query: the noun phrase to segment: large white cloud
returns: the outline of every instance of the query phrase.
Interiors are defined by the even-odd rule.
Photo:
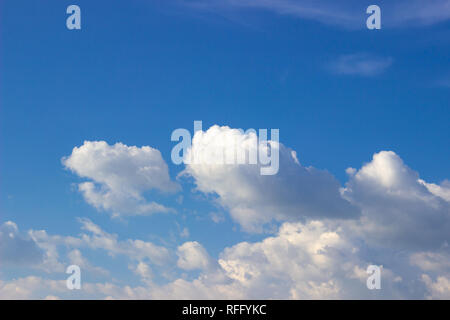
[[[171,255],[168,249],[150,242],[137,239],[132,239],[120,240],[116,234],[111,234],[103,230],[97,225],[90,220],[82,217],[79,221],[83,227],[81,227],[86,233],[81,233],[78,237],[68,236],[50,235],[44,230],[31,230],[29,233],[33,240],[40,246],[52,252],[57,251],[57,246],[64,246],[70,248],[86,248],[94,250],[103,250],[113,257],[120,255],[128,257],[132,261],[147,261],[158,266],[163,266],[171,259]],[[80,258],[78,253],[74,252],[69,258]]]
[[[344,297],[350,293],[345,291],[347,286],[351,286],[346,282],[359,285],[362,292],[366,285],[354,276],[354,268],[366,268],[358,259],[356,253],[359,248],[355,247],[336,230],[328,230],[323,223],[315,221],[304,225],[300,223],[287,223],[282,226],[276,236],[267,238],[260,242],[254,243],[244,242],[224,250],[219,260],[220,265],[228,276],[240,284],[250,298],[289,298],[300,299]]]
[[[238,243],[223,250],[217,257],[211,257],[200,242],[190,241],[172,249],[137,239],[120,240],[117,235],[108,233],[88,219],[80,219],[84,232],[75,237],[46,234],[44,230],[28,232],[32,241],[45,253],[41,266],[48,266],[49,270],[60,271],[62,265],[58,249],[62,247],[68,249],[69,262],[78,262],[101,273],[102,269],[93,266],[82,255],[81,250],[101,250],[113,257],[119,255],[126,258],[130,270],[140,277],[142,285],[133,287],[109,283],[84,283],[82,296],[91,298],[152,299],[166,298],[187,299],[205,298],[226,299],[242,299],[289,298],[296,299],[331,298],[383,299],[418,298],[447,299],[450,295],[449,198],[450,190],[448,180],[440,184],[425,182],[418,173],[406,166],[398,155],[390,151],[376,153],[372,160],[358,169],[348,168],[349,180],[342,189],[330,173],[300,165],[292,151],[279,144],[280,156],[280,172],[273,176],[261,176],[258,165],[188,164],[185,173],[193,177],[199,191],[217,194],[219,203],[230,211],[232,217],[248,230],[254,230],[273,219],[283,222],[276,233],[259,241]],[[0,281],[0,298],[9,294],[31,298],[64,297],[68,293],[60,292],[56,282],[35,277],[7,281]],[[225,127],[216,126],[203,133],[195,135],[191,152],[209,156],[208,147],[227,146],[230,136],[236,136],[252,144],[256,137]],[[382,290],[368,290],[366,267],[371,264],[382,265],[381,282]],[[2,230],[15,235],[19,229],[11,221]],[[350,214],[342,208],[353,206],[358,208]],[[196,275],[188,271],[197,271]]]
[[[406,166],[398,155],[391,151],[382,151],[374,155],[372,160],[357,171],[350,169],[351,176],[342,192],[346,198],[361,209],[363,216],[352,225],[352,232],[358,233],[368,241],[386,247],[415,249],[413,250],[437,249],[448,246],[450,241],[450,203],[448,199],[448,186],[446,182],[441,185],[429,184],[420,179],[418,173]]]
[[[179,190],[179,185],[170,180],[167,165],[158,150],[147,146],[139,148],[135,146],[127,146],[121,143],[110,145],[103,141],[85,141],[82,146],[74,148],[71,155],[62,159],[64,166],[81,177],[92,180],[78,184],[78,186],[86,201],[98,209],[111,212],[114,216],[127,215],[143,215],[158,212],[168,212],[172,210],[156,202],[148,202],[144,196],[145,191],[158,190],[164,192],[173,192]]]
[[[4,281],[0,280],[0,300],[6,300],[17,299],[21,300],[26,299],[42,299],[54,297],[49,295],[50,292],[55,293],[67,292],[65,280],[50,280],[35,276],[27,276],[29,277],[20,278],[9,281]]]
[[[370,54],[362,53],[356,53],[354,54],[347,54],[339,56],[336,60],[332,61],[329,65],[331,71],[338,74],[347,75],[370,76],[374,76],[378,75],[382,73],[392,65],[393,59],[389,57],[378,57]]]
[[[256,242],[241,242],[231,247],[225,248],[216,260],[209,255],[199,242],[187,242],[177,248],[178,264],[182,271],[197,269],[201,271],[199,276],[191,280],[183,276],[169,281],[164,284],[153,281],[154,273],[149,264],[142,261],[144,257],[154,256],[154,250],[147,251],[145,246],[133,247],[142,240],[120,241],[103,231],[96,225],[86,220],[82,227],[96,236],[83,235],[76,237],[46,236],[46,233],[40,232],[38,241],[52,241],[73,247],[90,245],[92,249],[103,249],[112,255],[121,254],[126,255],[136,263],[129,268],[141,277],[142,286],[122,286],[112,283],[95,283],[83,282],[80,297],[89,298],[144,299],[266,299],[270,298],[289,299],[353,299],[446,298],[450,295],[449,278],[450,268],[446,251],[438,252],[417,252],[409,255],[409,259],[403,259],[393,255],[390,248],[378,248],[379,252],[372,258],[366,254],[372,249],[364,246],[364,239],[348,233],[344,228],[320,221],[311,221],[307,223],[284,223],[275,235]],[[67,289],[65,292],[55,280],[33,277],[0,282],[0,298],[20,297],[27,298],[43,298],[47,296],[71,297]],[[369,264],[382,264],[381,282],[383,290],[368,290],[366,286],[367,276],[366,269]],[[166,268],[171,260],[166,260]]]
[[[210,268],[206,268],[197,278],[191,280],[179,278],[164,285],[149,283],[146,287],[124,288],[108,285],[91,285],[90,289],[113,298],[152,299],[302,299],[384,298],[408,297],[408,293],[401,290],[401,278],[388,268],[384,268],[382,274],[383,291],[374,292],[367,289],[366,284],[367,274],[365,270],[370,261],[365,261],[360,258],[359,248],[346,237],[342,230],[330,228],[320,221],[312,221],[307,224],[295,223],[284,223],[278,233],[259,242],[242,242],[226,249],[221,253],[219,258]]]
[[[230,211],[232,218],[236,221],[247,231],[261,231],[263,225],[272,221],[293,221],[304,220],[308,218],[350,218],[358,215],[358,210],[339,195],[340,184],[329,172],[311,167],[302,166],[297,159],[295,152],[276,142],[272,143],[273,152],[279,151],[279,172],[274,175],[261,175],[261,164],[220,164],[223,149],[224,154],[242,153],[257,146],[264,147],[264,143],[259,144],[257,135],[251,132],[245,133],[225,126],[221,127],[216,125],[205,131],[197,131],[193,139],[192,146],[188,153],[187,159],[198,159],[186,165],[185,174],[193,177],[199,191],[217,194],[219,203]]]
[[[427,298],[430,299],[442,299],[449,300],[450,298],[450,277],[438,276],[435,281],[429,276],[429,275],[425,274],[422,276],[422,280],[425,284],[429,293],[428,292]]]

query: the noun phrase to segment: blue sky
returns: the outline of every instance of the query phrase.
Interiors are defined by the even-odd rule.
[[[425,241],[413,248],[407,245],[394,249],[389,242],[372,244],[380,235],[361,239],[368,252],[385,249],[358,260],[359,266],[373,262],[380,264],[395,251],[440,260],[444,267],[433,270],[412,271],[396,260],[383,264],[402,265],[392,275],[411,274],[402,288],[387,289],[377,297],[426,297],[432,295],[436,286],[449,281],[448,249],[443,249],[449,234],[448,180],[450,176],[449,160],[450,6],[448,1],[402,2],[397,6],[385,1],[377,1],[382,11],[382,30],[368,30],[365,26],[367,2],[344,1],[337,7],[330,1],[208,1],[77,1],[82,17],[82,30],[68,30],[66,8],[73,2],[61,1],[1,1],[0,22],[0,223],[13,222],[18,226],[18,237],[45,253],[50,249],[30,236],[29,230],[45,230],[48,235],[77,236],[81,233],[79,218],[86,218],[120,240],[140,239],[168,249],[176,264],[182,243],[197,241],[212,261],[227,255],[223,250],[244,241],[256,244],[271,236],[280,236],[282,223],[302,223],[306,229],[313,216],[289,213],[273,220],[264,232],[249,232],[238,217],[240,206],[229,202],[230,191],[221,185],[210,185],[207,177],[197,172],[186,178],[176,178],[186,167],[172,164],[170,154],[175,143],[169,140],[173,130],[183,127],[193,132],[193,120],[203,120],[203,131],[216,124],[233,128],[280,129],[280,143],[295,151],[302,168],[312,167],[325,170],[344,188],[366,190],[367,185],[345,173],[348,167],[359,169],[369,162],[384,173],[396,169],[414,178],[391,178],[411,191],[418,178],[441,189],[427,192],[422,198],[436,197],[440,209],[435,218],[425,218],[443,227],[441,239]],[[180,191],[166,194],[157,188],[141,190],[144,198],[174,209],[173,213],[111,218],[111,212],[91,206],[76,185],[94,179],[77,175],[62,163],[62,157],[71,157],[73,148],[82,146],[85,141],[106,141],[108,148],[118,142],[128,146],[150,146],[160,151],[171,181],[180,185]],[[130,270],[142,260],[119,254],[111,259],[107,250],[58,245],[58,262],[68,266],[67,253],[79,249],[91,266],[83,280],[92,283],[115,282],[118,287],[149,284]],[[389,208],[372,208],[365,202],[373,193],[354,189],[346,201],[359,208],[363,216],[391,211],[417,227],[422,218],[411,212],[423,204],[382,200]],[[35,276],[42,281],[65,280],[64,270],[51,272],[25,264],[5,262],[0,271],[5,296],[8,282]],[[155,270],[151,286],[169,284],[179,277],[189,282],[208,271],[170,268],[146,262]],[[54,292],[32,289],[29,297],[104,297],[98,292]],[[272,281],[265,278],[246,294],[251,297],[269,297],[262,288]],[[389,164],[377,165],[373,154],[391,150],[396,154],[382,154],[379,158]],[[285,179],[290,185],[300,190],[316,187]],[[307,297],[297,280],[290,284],[301,292],[290,297]],[[413,294],[405,289],[412,283],[423,283]],[[339,297],[349,297],[359,291],[352,286]],[[211,192],[194,190],[203,181]],[[109,273],[95,272],[93,266],[109,269]],[[211,212],[221,217],[219,224],[211,220]],[[270,190],[271,180],[267,184],[256,190]],[[392,239],[406,231],[396,230]],[[176,289],[172,297],[183,297]],[[121,297],[118,292],[103,295]],[[283,211],[278,202],[272,207]]]

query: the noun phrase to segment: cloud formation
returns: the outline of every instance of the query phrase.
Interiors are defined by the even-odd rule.
[[[450,183],[446,180],[438,184],[425,181],[393,151],[382,151],[374,154],[372,158],[358,169],[347,168],[348,180],[342,187],[329,172],[301,165],[294,151],[279,143],[274,144],[280,153],[280,170],[275,176],[260,175],[259,165],[200,163],[188,163],[183,174],[192,177],[199,192],[216,194],[216,200],[245,231],[257,231],[274,220],[272,234],[257,241],[241,241],[225,248],[216,256],[210,255],[201,242],[189,241],[172,248],[137,239],[119,239],[118,235],[109,233],[87,218],[80,219],[82,233],[77,236],[50,235],[44,230],[30,230],[27,237],[21,235],[13,222],[5,223],[0,229],[1,243],[21,239],[15,247],[34,248],[21,251],[11,258],[4,251],[0,252],[8,261],[32,261],[34,249],[41,251],[41,261],[35,267],[46,271],[64,272],[64,263],[76,263],[99,274],[106,274],[106,267],[95,266],[83,256],[82,250],[104,251],[112,258],[119,256],[124,257],[129,270],[141,280],[137,286],[121,285],[111,282],[84,282],[82,294],[84,298],[155,299],[376,299],[448,299],[450,295]],[[39,298],[58,298],[70,297],[58,281],[32,276],[0,282],[0,297]],[[214,126],[204,132],[196,132],[190,152],[202,157],[211,156],[217,147],[236,148],[229,141],[240,141],[239,147],[244,148],[247,142],[253,145],[257,136],[226,127]],[[382,290],[367,290],[367,267],[371,264],[382,265]],[[106,185],[114,185],[106,175],[118,172],[96,164],[100,174],[94,178]],[[126,173],[129,168],[141,167],[133,164],[134,158],[127,158],[121,163]],[[80,176],[95,176],[88,169]],[[65,262],[60,248],[67,250]],[[195,233],[189,236],[195,239]]]
[[[85,218],[80,218],[81,228],[86,232],[77,237],[70,236],[48,235],[45,230],[31,230],[29,233],[33,240],[41,247],[51,251],[57,251],[57,246],[64,246],[70,248],[88,248],[94,250],[103,250],[113,257],[120,255],[128,257],[132,261],[146,261],[160,267],[170,261],[170,253],[165,247],[159,246],[151,242],[135,239],[119,240],[117,234],[111,234],[103,230],[97,225],[90,220]],[[73,252],[69,257],[81,259],[78,254]]]
[[[179,259],[177,264],[181,271],[188,270],[200,270],[198,277],[190,280],[180,276],[163,284],[153,281],[153,273],[148,263],[136,258],[136,264],[130,266],[130,270],[140,276],[143,285],[133,287],[109,283],[83,283],[83,297],[100,299],[104,298],[127,299],[274,299],[415,299],[419,298],[448,299],[450,292],[450,270],[448,248],[435,251],[413,251],[407,249],[405,258],[397,255],[387,243],[385,247],[378,246],[376,254],[366,254],[374,249],[364,244],[364,235],[360,236],[350,233],[342,226],[320,221],[311,221],[305,224],[286,222],[281,226],[276,234],[256,242],[241,242],[224,249],[216,260],[211,257],[200,243],[194,241],[185,243],[178,247],[177,252]],[[63,290],[58,281],[36,277],[28,277],[9,281],[0,281],[0,298],[41,298],[54,296],[61,297],[67,296],[68,292]],[[92,248],[100,248],[114,255],[118,253],[126,254],[130,257],[142,257],[148,254],[138,254],[128,246],[142,241],[140,240],[116,242],[96,225],[88,223],[82,227],[99,236]],[[382,275],[382,291],[371,291],[366,288],[367,265],[374,264],[383,264]],[[93,239],[83,235],[78,238],[49,236],[50,241],[59,241],[75,246],[90,243]],[[165,266],[171,263],[166,260]]]
[[[353,232],[364,234],[365,240],[391,247],[422,249],[436,249],[449,246],[450,224],[450,204],[448,196],[450,189],[447,182],[441,185],[429,184],[420,179],[418,173],[406,166],[398,155],[391,151],[384,151],[374,154],[373,160],[351,175],[342,192],[344,197],[361,209],[362,213],[361,219],[352,224]]]
[[[0,266],[32,266],[41,263],[43,260],[43,252],[35,242],[30,238],[20,233],[16,224],[10,220],[0,225]]]
[[[139,148],[135,146],[127,146],[121,143],[110,145],[103,141],[85,141],[82,146],[74,148],[71,155],[62,159],[63,165],[82,178],[90,179],[91,181],[80,183],[78,188],[88,203],[98,209],[110,212],[113,216],[134,215],[146,215],[158,212],[169,212],[173,210],[153,201],[147,201],[144,196],[145,191],[156,190],[164,192],[174,192],[179,190],[180,186],[170,179],[167,165],[163,159],[159,150],[146,146]]]
[[[192,241],[190,242],[186,242],[177,248],[177,253],[178,257],[177,266],[182,269],[187,270],[193,270],[198,269],[203,270],[208,269],[211,265],[211,260],[207,252],[201,244],[196,241]]]
[[[368,16],[366,9],[369,4],[356,0],[337,1],[331,0],[211,0],[186,0],[182,1],[185,5],[198,10],[205,10],[217,12],[225,14],[230,10],[247,10],[251,9],[268,11],[281,15],[286,15],[303,19],[315,21],[328,25],[339,26],[352,29],[361,29],[366,27],[365,23]],[[388,27],[418,26],[429,25],[439,23],[450,19],[450,0],[399,0],[395,1],[383,0],[378,0],[377,5],[381,7],[382,17],[382,25]]]
[[[260,164],[219,164],[213,160],[187,164],[184,173],[194,178],[198,190],[205,193],[217,194],[217,201],[230,212],[232,218],[242,226],[246,231],[255,232],[262,232],[262,226],[273,221],[298,221],[307,219],[328,218],[336,219],[357,217],[359,211],[339,195],[340,184],[329,172],[311,167],[305,167],[300,164],[294,151],[279,143],[275,143],[272,147],[278,149],[279,153],[279,172],[274,175],[260,175]],[[220,127],[216,125],[205,131],[198,131],[193,138],[192,146],[187,155],[196,159],[206,159],[222,153],[216,152],[217,148],[223,149],[225,154],[237,151],[244,154],[248,147],[258,145],[256,133],[244,133],[226,126]]]

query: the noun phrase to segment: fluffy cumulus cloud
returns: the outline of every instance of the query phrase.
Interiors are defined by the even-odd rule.
[[[406,166],[398,155],[391,151],[383,151],[374,155],[372,161],[366,164],[360,169],[353,173],[342,192],[345,198],[362,209],[362,217],[351,226],[353,231],[363,235],[367,241],[385,246],[393,247],[418,249],[436,249],[448,247],[450,231],[450,203],[448,197],[449,190],[447,181],[441,185],[429,184],[420,179],[418,173]]]
[[[159,150],[146,146],[139,148],[135,146],[127,146],[121,143],[110,145],[103,141],[85,141],[82,146],[74,148],[71,155],[62,159],[63,165],[79,176],[91,180],[79,184],[78,188],[88,203],[100,210],[111,212],[114,216],[127,215],[144,215],[159,212],[168,212],[172,210],[161,204],[146,200],[144,193],[151,190],[158,190],[164,192],[173,192],[178,190],[179,186],[169,178],[167,165],[163,159]]]
[[[226,14],[232,10],[253,9],[257,9],[309,20],[317,21],[329,25],[338,25],[346,28],[357,29],[366,28],[365,22],[368,16],[366,10],[369,4],[356,0],[339,1],[329,0],[212,0],[185,0],[183,4],[197,9],[214,11]],[[450,20],[450,0],[399,0],[395,1],[385,0],[379,0],[376,4],[381,7],[382,15],[382,25],[388,27],[417,26],[428,25]]]
[[[276,234],[256,242],[241,242],[222,251],[217,259],[213,259],[199,242],[186,242],[177,248],[178,266],[181,270],[200,270],[199,276],[190,280],[180,276],[163,284],[153,281],[154,274],[148,263],[141,261],[145,253],[137,253],[129,248],[130,241],[115,243],[111,246],[104,244],[112,241],[98,227],[92,224],[88,228],[107,239],[100,240],[103,245],[94,247],[109,248],[113,255],[120,253],[126,254],[137,262],[128,267],[142,279],[142,286],[122,286],[109,282],[101,283],[83,282],[82,296],[86,298],[133,299],[264,299],[272,298],[285,299],[365,299],[380,298],[387,299],[410,298],[448,298],[450,291],[449,285],[450,273],[448,252],[416,252],[403,259],[393,256],[390,248],[383,248],[372,258],[366,253],[371,250],[364,243],[364,239],[348,233],[345,228],[321,221],[311,221],[307,223],[287,222],[281,226]],[[0,282],[0,298],[24,298],[71,297],[58,281],[34,277],[28,277],[9,281]],[[367,266],[374,263],[383,264],[382,273],[382,290],[368,290],[366,286],[367,275],[366,270]],[[84,241],[91,242],[91,238],[87,239],[83,236],[76,238],[53,236],[50,241],[62,241],[76,245]],[[113,247],[124,247],[124,243],[128,243],[126,253],[121,250],[114,252]],[[168,267],[171,262],[167,260],[164,266]]]
[[[190,270],[201,269],[201,270],[208,269],[211,265],[211,260],[207,252],[201,244],[195,241],[186,242],[182,245],[178,247],[177,254],[179,258],[177,262],[177,266],[182,269],[186,270]]]
[[[442,299],[449,300],[450,298],[450,278],[441,276],[437,277],[436,281],[434,281],[426,274],[425,273],[422,277],[423,282],[426,284],[429,293],[427,296],[428,299]]]
[[[373,292],[366,289],[367,274],[365,270],[370,261],[362,259],[357,245],[349,239],[342,230],[330,227],[319,221],[313,221],[306,224],[298,223],[284,223],[276,235],[255,243],[243,242],[225,249],[216,261],[212,260],[199,243],[187,242],[178,248],[179,266],[183,269],[202,269],[201,275],[194,279],[178,278],[163,285],[146,281],[145,286],[131,287],[120,287],[111,283],[99,284],[88,284],[84,286],[89,293],[98,297],[104,297],[120,299],[251,299],[277,298],[282,299],[301,299],[384,298],[409,297],[401,292],[402,279],[388,268],[383,269],[383,292]]]
[[[258,146],[261,150],[266,147],[265,143],[259,140],[256,134],[252,132],[244,132],[224,126],[214,126],[205,131],[199,131],[195,134],[187,158],[193,160],[186,165],[185,174],[194,178],[199,191],[218,195],[217,201],[224,207],[228,209],[232,217],[236,221],[247,231],[261,231],[263,225],[272,221],[297,221],[309,218],[349,218],[358,216],[358,210],[342,197],[339,191],[340,186],[337,180],[328,172],[311,167],[305,167],[300,164],[294,151],[277,142],[272,141],[272,154],[276,152],[279,156],[279,171],[274,175],[261,175],[261,167],[265,167],[258,161],[254,164],[250,164],[250,154],[258,154]],[[223,155],[247,154],[246,164],[239,164],[236,159],[235,164],[221,164]]]
[[[364,268],[365,264],[358,260],[356,253],[357,249],[336,230],[328,230],[322,222],[314,221],[305,225],[300,223],[286,223],[282,225],[277,235],[256,243],[243,242],[225,250],[219,259],[219,263],[226,275],[238,284],[250,298],[290,298],[299,299],[332,298],[344,297],[357,292],[346,292],[351,286],[364,288],[364,284],[355,274],[354,268]],[[267,288],[272,288],[271,292]]]
[[[444,273],[450,271],[450,256],[449,252],[416,252],[410,256],[410,261],[412,265],[416,265],[422,270],[426,272],[435,272]]]
[[[384,298],[445,298],[449,293],[450,257],[449,253],[450,217],[449,184],[447,180],[439,184],[425,182],[392,151],[384,151],[374,154],[373,159],[358,169],[348,168],[349,180],[339,193],[362,214],[346,219],[331,219],[326,215],[306,215],[309,222],[284,223],[276,236],[268,238],[258,243],[241,243],[224,250],[217,262],[220,267],[215,277],[204,275],[191,282],[180,281],[172,283],[164,292],[180,292],[180,288],[193,286],[200,295],[207,292],[220,296],[227,292],[240,292],[244,297],[259,298],[336,298],[375,297],[365,286],[366,275],[365,268],[370,264],[383,265]],[[200,191],[216,193],[221,204],[228,208],[233,218],[244,226],[268,221],[268,217],[280,220],[289,220],[293,215],[273,216],[264,209],[269,208],[279,213],[286,209],[289,197],[278,200],[278,191],[288,184],[298,194],[292,207],[299,214],[302,207],[311,202],[314,197],[301,197],[303,183],[309,186],[321,185],[317,176],[312,176],[311,180],[303,179],[298,171],[311,169],[302,167],[298,162],[293,152],[280,145],[280,161],[279,184],[270,180],[272,176],[260,176],[256,167],[233,165],[188,164],[186,172],[194,178]],[[215,153],[208,150],[208,144],[218,145],[215,136],[223,143],[228,140],[225,134],[243,135],[226,127],[214,127],[205,132],[195,136],[191,152],[195,153],[197,144],[202,147],[197,149],[210,155]],[[325,191],[322,201],[327,201],[329,197]],[[287,173],[281,169],[295,167]],[[250,210],[238,210],[246,205]]]
[[[88,219],[83,218],[79,220],[81,227],[85,232],[76,237],[70,236],[50,235],[44,230],[30,230],[29,234],[38,245],[50,252],[57,252],[57,247],[61,246],[69,248],[87,248],[93,250],[102,250],[112,257],[121,256],[127,257],[133,261],[147,261],[152,264],[159,266],[165,265],[170,259],[170,254],[167,248],[155,244],[151,242],[135,239],[119,240],[117,234],[111,234],[105,231]],[[77,261],[86,266],[87,262],[78,250],[70,252],[68,255],[71,261]],[[104,269],[95,268],[98,272],[102,273]],[[51,256],[57,256],[56,253]]]

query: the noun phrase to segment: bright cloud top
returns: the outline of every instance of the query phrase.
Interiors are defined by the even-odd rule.
[[[201,244],[196,241],[189,241],[191,242],[186,242],[182,245],[178,247],[177,254],[179,258],[177,262],[178,267],[185,270],[189,270],[202,269],[200,270],[208,269],[211,265],[211,260],[207,252]]]
[[[206,193],[213,193],[218,195],[217,201],[224,207],[228,209],[233,219],[237,222],[247,231],[256,232],[261,231],[263,225],[272,221],[296,221],[311,218],[348,218],[358,216],[358,211],[348,201],[342,198],[339,192],[340,185],[334,177],[326,171],[302,166],[299,162],[294,151],[279,143],[275,143],[271,146],[278,149],[280,166],[279,171],[276,175],[266,176],[260,174],[260,165],[220,164],[215,161],[205,161],[201,163],[190,163],[186,165],[185,174],[193,177],[199,191]],[[192,145],[187,156],[202,159],[215,156],[217,147],[225,153],[238,151],[244,155],[249,146],[257,146],[257,135],[250,133],[246,133],[224,126],[220,127],[216,125],[205,131],[198,131],[193,138]]]
[[[335,25],[353,29],[365,28],[365,21],[367,18],[366,9],[369,4],[358,0],[335,1],[333,0],[212,0],[202,0],[188,1],[184,0],[184,4],[197,9],[212,10],[226,13],[231,10],[248,9],[256,9],[269,11],[282,15],[287,15],[304,19],[316,21],[328,25]],[[397,27],[414,25],[418,26],[434,24],[450,19],[450,0],[399,0],[395,1],[385,0],[380,0],[375,3],[382,8],[382,17],[383,25],[390,27]]]
[[[378,75],[384,72],[388,68],[392,65],[393,59],[389,57],[385,58],[362,53],[353,54],[343,55],[339,56],[336,60],[332,62],[329,66],[332,72],[343,75],[355,75],[369,77]]]
[[[362,216],[356,229],[365,235],[366,240],[392,247],[426,249],[448,247],[450,231],[450,202],[447,196],[450,189],[445,181],[442,185],[428,184],[420,179],[418,173],[406,166],[398,155],[391,151],[383,151],[374,155],[372,161],[366,164],[356,172],[349,170],[351,177],[342,191],[345,198],[362,209]]]
[[[35,242],[28,237],[21,234],[16,224],[10,220],[0,225],[0,266],[29,266],[43,261],[43,253]]]
[[[74,148],[71,155],[62,159],[63,165],[79,176],[92,180],[78,184],[78,189],[83,195],[86,201],[97,209],[111,212],[113,216],[128,215],[144,215],[159,212],[168,212],[172,210],[156,202],[148,202],[144,196],[144,192],[151,190],[158,190],[164,192],[176,192],[180,187],[170,179],[167,165],[163,159],[159,150],[146,146],[139,148],[135,146],[127,146],[121,143],[110,145],[103,141],[85,141],[82,146]]]

